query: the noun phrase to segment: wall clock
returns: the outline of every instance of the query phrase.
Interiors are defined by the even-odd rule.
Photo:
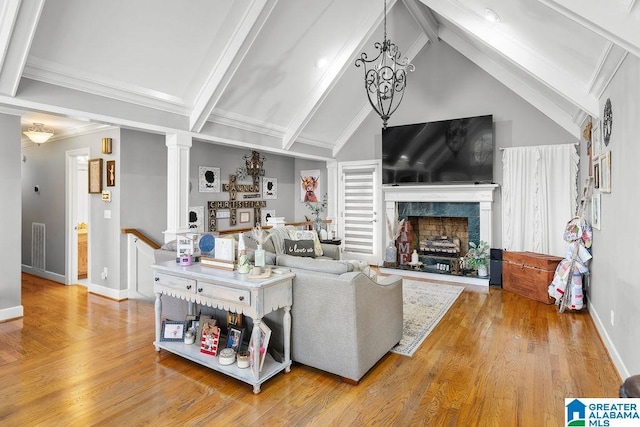
[[[610,98],[608,98],[605,104],[603,118],[603,135],[605,146],[608,146],[610,139],[612,128],[612,110]]]

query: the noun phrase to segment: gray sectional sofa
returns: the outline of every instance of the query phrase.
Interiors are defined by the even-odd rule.
[[[282,254],[275,246],[265,245],[265,250],[271,253],[268,257],[274,265],[287,268],[296,274],[293,283],[292,328],[291,355],[294,362],[302,364],[338,375],[350,383],[358,383],[367,372],[399,342],[402,336],[403,320],[402,279],[398,276],[376,278],[357,270],[358,263],[340,260],[339,246],[323,244],[323,257],[308,258]],[[272,313],[264,319],[273,328],[272,343],[276,349],[282,349],[282,313]],[[186,304],[179,307],[168,307],[175,319],[186,314]],[[168,259],[167,251],[158,250],[156,256],[156,262]]]

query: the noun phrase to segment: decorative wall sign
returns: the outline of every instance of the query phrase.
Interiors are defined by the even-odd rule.
[[[102,172],[103,158],[97,158],[95,159],[90,159],[88,162],[88,193],[93,194],[101,194],[102,190]]]
[[[307,202],[314,203],[319,201],[318,194],[321,194],[319,183],[320,175],[320,170],[300,170],[301,188],[301,202]]]
[[[203,166],[199,166],[199,192],[213,192],[215,193],[220,192],[220,168],[211,167]]]
[[[197,206],[193,207],[189,207],[189,224],[188,224],[190,232],[203,233],[204,231],[204,206]]]
[[[262,177],[262,194],[264,199],[277,199],[277,178],[270,178]]]
[[[108,160],[106,163],[107,174],[106,177],[106,185],[109,187],[115,186],[116,178],[116,161],[114,160]]]
[[[217,231],[217,211],[222,209],[230,211],[229,221],[231,226],[235,226],[238,222],[237,213],[237,209],[241,209],[254,208],[254,219],[255,225],[259,225],[259,218],[261,218],[261,208],[266,207],[266,202],[262,200],[246,200],[240,201],[236,200],[238,192],[247,192],[254,193],[259,192],[259,185],[255,184],[237,184],[237,175],[230,175],[228,184],[223,184],[223,191],[229,192],[229,201],[212,201],[208,202],[208,231]]]

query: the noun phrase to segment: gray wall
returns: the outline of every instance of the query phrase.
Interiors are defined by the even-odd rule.
[[[0,158],[0,200],[2,200],[2,209],[0,209],[0,258],[0,319],[22,316],[21,297],[21,270],[20,266],[21,246],[21,213],[22,209],[20,185],[21,177],[21,157],[20,148],[21,126],[19,116],[0,114],[0,144],[2,151]]]
[[[590,300],[592,314],[599,324],[601,334],[623,377],[640,373],[640,323],[637,318],[640,311],[640,282],[637,269],[636,258],[640,253],[640,242],[637,228],[640,199],[636,196],[638,191],[634,183],[638,176],[638,160],[640,156],[640,145],[638,141],[640,130],[640,59],[629,54],[601,98],[600,103],[601,115],[607,98],[611,99],[613,115],[613,125],[611,139],[607,149],[611,151],[612,193],[601,195],[601,230],[594,230],[591,272]],[[589,161],[584,157],[583,168],[584,171]],[[614,315],[613,326],[610,319],[612,311]]]
[[[266,200],[266,209],[276,209],[276,216],[283,216],[287,222],[303,221],[305,215],[311,214],[300,200],[299,171],[309,169],[319,169],[322,175],[321,184],[326,192],[326,163],[315,161],[303,161],[288,157],[260,152],[266,159],[263,165],[266,177],[277,178],[278,194],[278,199]],[[199,193],[198,188],[198,172],[199,166],[217,167],[221,169],[221,181],[226,184],[229,180],[229,175],[235,173],[237,169],[245,164],[243,156],[252,154],[250,149],[246,150],[196,141],[194,141],[190,154],[190,178],[191,190],[189,196],[190,206],[204,206],[206,216],[208,201],[229,201],[229,196],[228,192],[212,193]],[[231,227],[228,219],[219,219],[218,230],[224,230],[235,228],[245,228],[253,224],[253,209],[248,209],[251,215],[252,222],[248,224],[237,223],[235,227]],[[239,183],[250,184],[252,179],[248,178]],[[242,200],[242,193],[240,193],[236,200]]]
[[[113,129],[100,132],[51,141],[41,145],[25,147],[22,151],[25,160],[22,164],[22,201],[24,208],[22,214],[22,263],[27,266],[31,266],[31,226],[33,222],[44,223],[46,228],[45,255],[45,277],[63,281],[66,274],[66,256],[65,239],[67,231],[66,218],[66,151],[84,148],[90,148],[90,158],[103,158],[103,189],[112,191],[112,203],[104,203],[99,194],[89,195],[89,252],[90,256],[89,275],[90,283],[114,289],[120,289],[120,250],[119,246],[120,222],[120,182],[116,176],[116,187],[106,187],[106,160],[116,160],[118,174],[119,156],[119,129]],[[101,140],[105,136],[113,139],[113,154],[105,155],[101,153]],[[106,280],[101,279],[101,273],[106,266],[109,273]],[[104,210],[111,210],[111,219],[104,219]],[[34,190],[35,185],[39,185],[40,190],[37,194]]]
[[[509,89],[445,43],[439,42],[424,48],[413,61],[417,70],[409,75],[408,88],[401,105],[390,119],[389,126],[491,114],[493,115],[495,148],[494,157],[494,183],[502,184],[501,148],[508,147],[572,143],[577,142],[577,139]],[[381,159],[381,133],[382,121],[372,112],[337,156],[337,161],[351,161],[369,159]],[[494,192],[495,199],[492,242],[495,247],[501,247],[501,204],[500,189]]]

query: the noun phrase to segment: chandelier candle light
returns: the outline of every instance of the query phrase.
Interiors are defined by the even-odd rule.
[[[397,46],[387,39],[387,1],[384,0],[384,39],[382,43],[377,42],[373,45],[379,52],[375,58],[370,60],[365,52],[354,62],[357,67],[363,66],[365,74],[365,88],[370,104],[383,121],[383,128],[386,129],[389,118],[396,110],[402,101],[407,79],[407,71],[412,72],[416,69],[406,57],[400,61],[401,54]]]

